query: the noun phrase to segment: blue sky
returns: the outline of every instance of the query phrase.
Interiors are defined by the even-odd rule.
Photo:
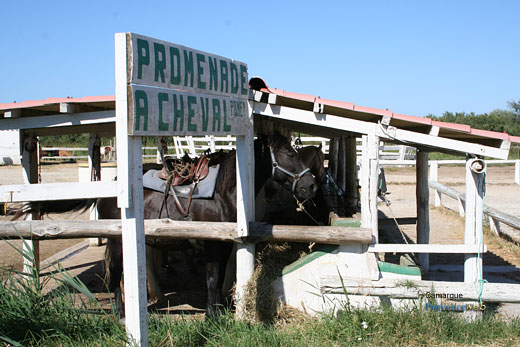
[[[239,60],[249,64],[249,76],[261,76],[272,87],[378,108],[388,108],[398,113],[422,116],[432,113],[440,116],[444,111],[489,112],[497,108],[506,109],[508,101],[520,99],[520,27],[518,23],[520,1],[319,1],[160,1],[20,1],[4,1],[1,6],[3,14],[0,29],[0,103],[56,97],[114,94],[114,32],[133,32]]]

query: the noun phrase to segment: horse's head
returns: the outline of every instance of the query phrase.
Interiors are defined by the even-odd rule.
[[[326,176],[326,170],[324,164],[325,156],[321,149],[322,145],[317,146],[308,146],[298,149],[298,152],[305,166],[310,168],[311,172],[315,177],[318,182],[322,183]]]
[[[270,169],[270,173],[274,181],[275,181],[292,192],[298,200],[303,200],[310,199],[314,197],[318,188],[316,181],[309,168],[304,165],[297,151],[293,148],[288,140],[280,134],[275,134],[269,136],[263,140],[263,151],[267,161],[269,160],[271,164]]]

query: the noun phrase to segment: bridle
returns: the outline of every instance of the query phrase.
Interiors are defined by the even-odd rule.
[[[306,174],[310,173],[310,168],[306,168],[299,173],[295,174],[287,170],[280,166],[278,162],[276,160],[273,150],[271,146],[269,146],[271,156],[272,170],[272,177],[274,178],[275,173],[277,169],[284,173],[293,178],[293,182],[291,190],[292,193],[296,192],[295,191],[296,186],[299,180]]]

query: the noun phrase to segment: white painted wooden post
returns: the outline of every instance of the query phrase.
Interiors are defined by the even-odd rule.
[[[430,180],[438,182],[438,162],[436,161],[430,161],[430,176],[429,178]],[[438,190],[434,189],[434,207],[438,207],[442,205],[442,195]]]
[[[515,162],[515,173],[514,182],[518,185],[520,185],[520,161],[518,158]]]
[[[373,242],[378,243],[379,238],[378,235],[378,215],[377,200],[379,185],[379,144],[380,140],[378,136],[375,135],[375,132],[370,132],[368,135],[368,151],[370,162],[369,168],[370,172],[370,191],[369,202],[371,217],[371,225],[373,237]]]
[[[115,37],[115,51],[116,57],[115,62],[116,84],[116,129],[118,154],[117,163],[118,195],[118,206],[121,210],[123,253],[123,268],[125,280],[125,305],[126,329],[129,340],[128,345],[148,346],[146,267],[143,206],[142,165],[142,143],[141,138],[128,136],[127,55],[127,48],[126,33],[117,33]]]
[[[251,105],[249,105],[249,110],[251,126],[248,132],[245,136],[236,136],[237,162],[237,220],[238,228],[237,232],[239,237],[244,237],[248,235],[249,231],[249,223],[255,220],[254,212],[255,210],[254,201],[255,197],[254,166],[253,127],[253,117]],[[252,275],[254,270],[255,243],[238,243],[236,254],[236,278],[237,282],[236,287],[236,310],[238,318],[245,318],[245,301],[244,299],[246,286]]]
[[[489,216],[489,221],[490,229],[497,235],[495,236],[500,236],[500,222],[491,216]]]
[[[90,181],[101,181],[101,167],[100,144],[100,138],[95,134],[90,134],[88,147],[89,155],[88,160],[90,176]],[[89,238],[89,246],[102,246],[102,238]],[[90,208],[90,220],[98,220],[97,208],[95,205]]]
[[[361,226],[367,228],[372,228],[373,236],[373,243],[378,243],[378,220],[377,201],[378,179],[379,174],[378,165],[379,152],[378,150],[379,138],[373,132],[368,135],[362,135],[362,160],[360,177],[361,185]]]
[[[429,242],[430,231],[429,216],[429,197],[428,174],[428,161],[429,153],[422,150],[417,149],[416,154],[416,198],[417,220],[417,244],[428,244]],[[429,271],[429,253],[419,253],[418,258],[419,262],[423,271]]]
[[[483,233],[482,229],[483,215],[483,202],[484,180],[486,165],[484,161],[479,159],[468,159],[466,165],[466,208],[465,231],[465,245],[478,245],[483,244]],[[477,257],[477,254],[465,254],[464,273],[464,282],[475,282],[482,279],[482,259]]]
[[[34,184],[38,183],[38,139],[34,136],[25,136],[21,131],[22,156],[23,178],[25,184]],[[24,252],[31,252],[34,256],[34,264],[39,270],[40,260],[40,252],[39,241],[25,240],[23,247]],[[33,263],[24,257],[23,260],[24,264],[23,271],[26,273],[32,273]],[[26,216],[26,220],[35,220],[40,219],[39,212],[36,211],[31,214]]]
[[[362,135],[361,142],[361,160],[360,175],[361,197],[361,227],[365,228],[369,228],[371,224],[371,219],[369,201],[369,183],[370,185],[369,167],[370,163],[368,151],[368,135]]]

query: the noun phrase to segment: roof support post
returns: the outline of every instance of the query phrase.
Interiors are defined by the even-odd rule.
[[[486,169],[486,164],[482,159],[467,159],[466,168],[466,202],[465,208],[466,212],[465,227],[465,245],[483,245],[483,231],[482,227],[483,217],[483,210],[484,180]],[[482,279],[482,259],[476,254],[465,254],[464,271],[464,282],[475,282]]]
[[[32,135],[27,135],[21,130],[22,157],[23,177],[25,184],[35,184],[39,182],[38,172],[39,146],[37,137]],[[33,271],[39,271],[40,261],[40,252],[39,241],[25,240],[23,247],[24,254],[32,253],[34,262],[32,262],[28,259],[24,257],[23,262],[24,262],[23,271],[26,273],[33,273]],[[41,218],[37,208],[32,213],[26,216],[26,220],[37,220]],[[34,265],[37,269],[32,269]]]
[[[357,175],[357,168],[356,137],[353,135],[349,135],[351,136],[345,138],[346,146],[346,178],[345,195],[348,206],[353,207],[357,207],[359,198]]]
[[[377,198],[378,187],[379,167],[379,152],[378,148],[379,144],[379,137],[374,134],[376,133],[371,131],[369,134],[362,137],[362,145],[361,186],[361,227],[372,228],[373,239],[373,243],[378,243],[378,221]]]
[[[249,223],[255,220],[255,188],[254,165],[254,152],[253,115],[251,105],[249,102],[249,112],[251,125],[246,135],[236,137],[237,163],[237,218],[238,236],[243,238],[248,236],[249,232]],[[255,243],[237,243],[236,256],[236,312],[239,319],[245,318],[245,294],[246,286],[252,276],[254,269]]]
[[[429,152],[417,149],[416,166],[416,198],[417,220],[417,244],[428,244],[429,242],[430,231],[429,214],[429,197],[428,174],[428,166]],[[417,256],[423,272],[429,271],[429,253],[422,253]]]

